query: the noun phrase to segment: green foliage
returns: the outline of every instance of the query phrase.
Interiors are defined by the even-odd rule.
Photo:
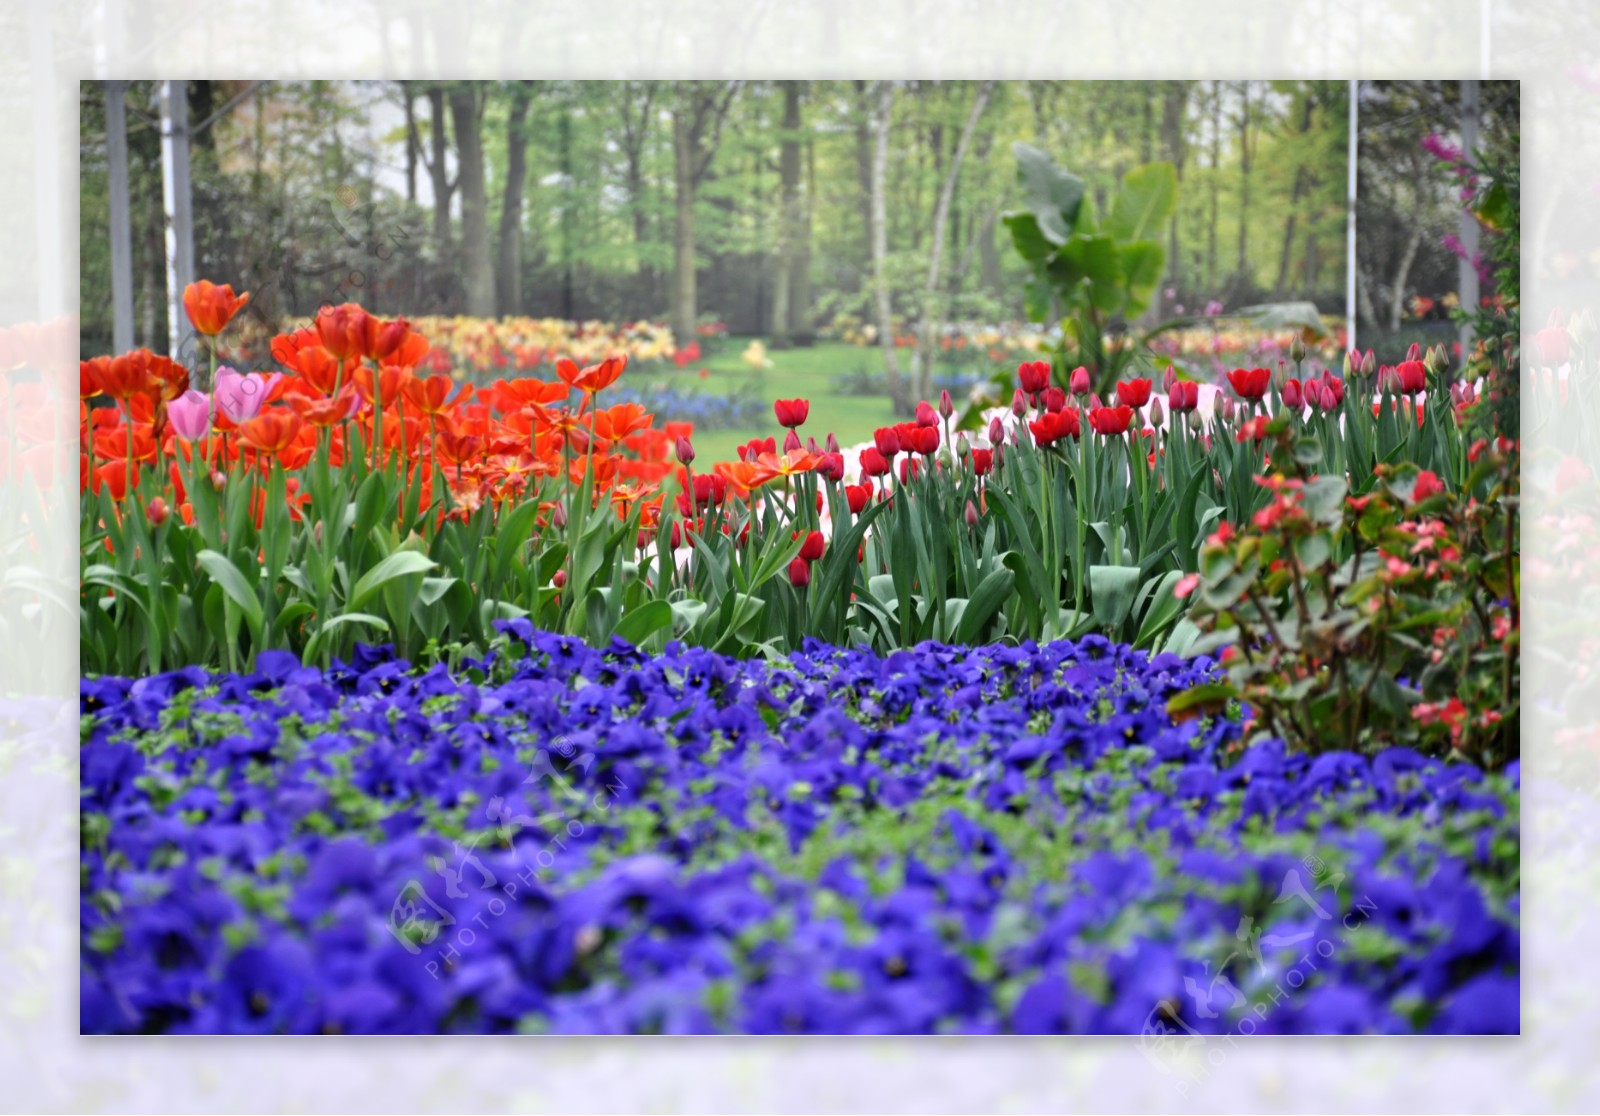
[[[1221,650],[1228,681],[1174,700],[1174,715],[1235,698],[1252,709],[1259,730],[1309,750],[1373,751],[1404,744],[1438,755],[1458,754],[1483,766],[1499,766],[1519,756],[1520,642],[1518,526],[1519,470],[1517,457],[1483,449],[1457,492],[1442,487],[1438,477],[1409,463],[1378,466],[1375,484],[1365,496],[1352,497],[1340,475],[1314,474],[1297,461],[1292,432],[1280,425],[1271,456],[1290,465],[1262,482],[1273,497],[1241,531],[1221,530],[1202,546],[1198,572],[1187,587],[1198,592],[1191,618],[1203,633],[1194,650]]]

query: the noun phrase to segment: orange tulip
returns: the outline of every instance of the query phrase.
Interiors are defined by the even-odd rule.
[[[213,336],[221,333],[240,309],[249,302],[250,296],[248,292],[235,296],[231,284],[215,285],[206,279],[187,285],[183,294],[183,302],[187,315],[197,331],[203,334]]]
[[[356,389],[364,401],[387,408],[399,398],[404,385],[412,376],[407,369],[394,365],[383,365],[375,377],[373,370],[368,366],[363,365],[355,369],[353,376]]]
[[[635,432],[648,427],[654,418],[640,404],[631,402],[595,412],[595,431],[602,438],[612,442],[620,441]]]
[[[570,390],[565,383],[552,383],[530,378],[510,380],[499,380],[480,393],[480,397],[503,413],[510,414],[534,404],[544,405],[567,399]]]
[[[85,400],[104,393],[103,375],[110,362],[110,357],[102,356],[88,361],[80,361],[80,400]]]
[[[626,355],[607,358],[596,365],[587,366],[581,369],[571,359],[563,358],[557,361],[557,372],[560,378],[571,387],[592,394],[609,386],[619,378],[626,366],[627,360]]]
[[[337,396],[315,397],[304,395],[292,395],[288,397],[289,405],[307,422],[316,427],[329,427],[351,416],[356,404],[356,392],[350,385],[346,385]]]
[[[435,415],[442,413],[450,406],[448,399],[453,386],[452,379],[444,374],[424,377],[413,376],[406,381],[402,388],[405,399],[420,411]],[[470,397],[471,392],[469,387],[463,391],[463,399]]]
[[[239,426],[239,439],[245,446],[263,454],[276,454],[289,446],[304,424],[301,416],[292,410],[279,408],[263,412]]]
[[[102,391],[113,398],[123,401],[149,392],[152,386],[149,360],[155,355],[146,350],[141,349],[111,358],[99,371],[99,380]]]
[[[341,361],[350,356],[368,357],[368,323],[370,317],[364,309],[357,304],[348,302],[339,306],[325,306],[318,313],[314,326],[323,347]]]

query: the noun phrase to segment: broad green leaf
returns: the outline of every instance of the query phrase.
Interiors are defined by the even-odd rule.
[[[1175,166],[1169,162],[1153,162],[1130,170],[1125,174],[1110,212],[1102,226],[1105,231],[1119,240],[1128,241],[1149,239],[1157,233],[1172,214],[1176,205],[1178,180]]]
[[[222,589],[226,595],[240,610],[252,627],[258,629],[263,620],[261,602],[241,571],[222,554],[211,550],[203,550],[197,556],[197,560],[206,572]]]
[[[411,550],[401,550],[389,555],[370,569],[358,579],[347,603],[347,608],[356,609],[385,585],[396,579],[423,574],[436,565],[427,555]]]

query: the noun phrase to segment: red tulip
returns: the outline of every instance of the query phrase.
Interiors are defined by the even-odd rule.
[[[938,451],[941,441],[939,429],[935,426],[915,427],[911,434],[909,441],[902,439],[903,448],[927,456],[931,456]]]
[[[848,506],[852,515],[859,515],[864,509],[870,498],[872,490],[870,485],[864,483],[856,485],[847,485],[844,490]]]
[[[1051,366],[1049,362],[1043,361],[1021,363],[1018,369],[1018,378],[1021,389],[1029,395],[1035,395],[1043,391],[1049,382]]]
[[[1291,378],[1286,381],[1282,390],[1282,399],[1285,407],[1297,411],[1303,409],[1305,402],[1305,396],[1299,379]]]
[[[1407,395],[1414,395],[1426,389],[1427,375],[1426,365],[1421,360],[1405,360],[1394,369],[1400,392]]]
[[[1241,368],[1228,372],[1228,379],[1234,390],[1242,400],[1259,400],[1266,395],[1271,379],[1271,373],[1269,369],[1259,367],[1247,370]]]
[[[1268,420],[1265,415],[1259,415],[1243,423],[1237,432],[1235,438],[1236,442],[1254,441],[1259,442],[1264,438],[1267,430]]]
[[[874,447],[868,447],[862,451],[860,458],[861,471],[865,476],[872,477],[882,476],[888,474],[891,468],[888,458]]]
[[[1133,409],[1125,404],[1114,407],[1099,407],[1089,411],[1090,426],[1098,433],[1104,436],[1116,436],[1126,432],[1133,418]]]
[[[1038,419],[1028,424],[1036,442],[1041,447],[1048,446],[1065,437],[1079,438],[1081,431],[1079,414],[1076,409],[1069,409],[1056,412],[1047,412]],[[1127,427],[1126,419],[1123,423],[1123,430]]]
[[[809,401],[804,399],[784,400],[774,400],[774,411],[778,422],[781,426],[792,429],[801,425],[807,420],[809,413]]]
[[[898,432],[895,427],[887,427],[874,430],[874,443],[877,450],[883,457],[890,460],[901,451],[902,447]]]
[[[1116,396],[1119,403],[1125,405],[1136,408],[1142,407],[1150,400],[1152,384],[1150,379],[1141,378],[1118,382],[1116,386]]]
[[[1168,398],[1170,410],[1176,413],[1192,412],[1198,407],[1198,383],[1178,380],[1172,383],[1169,389]]]
[[[788,573],[791,583],[798,588],[803,588],[809,585],[810,578],[809,565],[803,557],[797,557],[790,562]]]
[[[1073,371],[1070,380],[1071,393],[1076,396],[1082,396],[1088,394],[1091,389],[1090,377],[1086,367],[1080,366]]]
[[[993,460],[993,454],[991,450],[981,449],[974,449],[971,456],[972,466],[974,474],[981,477],[989,473]]]
[[[1051,386],[1042,393],[1044,409],[1048,412],[1053,413],[1062,411],[1066,404],[1066,393],[1057,387]]]

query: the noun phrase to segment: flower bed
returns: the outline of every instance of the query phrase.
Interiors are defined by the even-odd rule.
[[[784,662],[739,661],[673,643],[653,658],[619,642],[601,650],[515,622],[482,661],[421,672],[368,647],[325,672],[265,651],[248,675],[185,671],[82,683],[82,1028],[85,1032],[550,1031],[1299,1033],[1354,1031],[1515,1032],[1518,1028],[1518,765],[1496,775],[1402,751],[1290,755],[1275,741],[1244,749],[1229,717],[1170,720],[1165,700],[1215,676],[1211,660],[1146,655],[1102,639],[966,649],[927,643],[883,657],[810,643]]]

